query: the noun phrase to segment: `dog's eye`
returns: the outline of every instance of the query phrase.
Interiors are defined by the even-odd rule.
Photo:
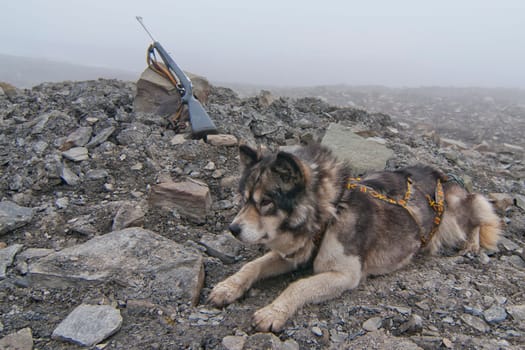
[[[266,207],[273,204],[273,201],[269,199],[264,199],[260,202],[260,206],[262,207]]]

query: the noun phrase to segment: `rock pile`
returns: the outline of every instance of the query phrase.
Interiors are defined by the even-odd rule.
[[[266,92],[251,98],[239,98],[230,88],[208,87],[206,108],[222,134],[203,140],[191,140],[188,129],[182,135],[173,131],[166,116],[134,108],[137,87],[132,83],[110,80],[78,82],[46,83],[27,90],[12,89],[0,95],[0,344],[22,344],[19,348],[68,349],[77,346],[118,349],[224,348],[228,349],[269,348],[273,349],[402,347],[407,348],[519,348],[525,340],[524,179],[523,150],[511,135],[508,144],[488,144],[406,127],[384,114],[331,106],[317,98],[277,98]],[[490,195],[505,223],[505,237],[497,252],[484,252],[477,256],[455,256],[452,251],[438,258],[418,257],[413,264],[395,274],[370,279],[342,297],[319,305],[311,305],[299,311],[279,336],[255,333],[249,324],[252,312],[271,301],[291,281],[309,272],[300,272],[257,284],[243,300],[218,311],[204,302],[212,287],[247,261],[261,254],[261,247],[245,247],[227,233],[227,226],[237,211],[238,142],[261,144],[274,148],[317,141],[345,146],[341,131],[357,144],[345,152],[356,166],[356,174],[366,168],[368,145],[374,145],[373,158],[389,169],[422,161],[461,176],[467,186]]]

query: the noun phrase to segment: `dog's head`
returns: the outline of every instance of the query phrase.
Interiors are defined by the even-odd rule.
[[[287,249],[283,245],[293,244],[297,239],[293,232],[299,228],[307,218],[308,214],[302,204],[308,188],[310,170],[308,166],[293,154],[281,151],[276,154],[263,155],[261,150],[257,151],[243,144],[240,148],[240,160],[243,171],[239,187],[242,203],[242,208],[231,224],[230,229],[233,234],[246,243],[263,243],[270,247]]]

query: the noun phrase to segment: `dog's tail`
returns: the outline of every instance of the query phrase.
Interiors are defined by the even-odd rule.
[[[493,207],[487,199],[481,195],[475,193],[473,203],[474,214],[479,224],[479,243],[481,247],[490,250],[496,250],[498,242],[502,234],[500,221],[499,217],[495,213]]]
[[[488,250],[496,250],[498,242],[502,234],[500,220],[496,214],[491,204],[485,197],[480,194],[469,194],[462,188],[458,186],[450,187],[446,195],[447,206],[438,232],[431,241],[428,247],[429,251],[433,254],[437,253],[443,246],[453,247],[464,246],[464,251],[470,251],[477,252],[481,246]]]

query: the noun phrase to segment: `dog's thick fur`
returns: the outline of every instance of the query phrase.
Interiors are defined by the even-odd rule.
[[[415,184],[408,205],[412,211],[412,215],[403,207],[385,202],[360,191],[348,190],[347,185],[351,172],[349,167],[335,158],[329,150],[317,144],[287,152],[266,155],[247,146],[240,146],[240,159],[244,168],[240,184],[243,206],[230,226],[230,230],[241,240],[248,243],[262,243],[271,250],[267,254],[243,266],[240,271],[215,286],[209,297],[210,302],[218,306],[229,304],[239,298],[258,280],[290,271],[308,263],[313,262],[313,276],[294,282],[271,303],[254,314],[254,325],[261,331],[280,331],[289,317],[305,303],[315,303],[336,297],[345,291],[355,288],[365,276],[389,273],[406,265],[420,248],[436,254],[442,246],[462,247],[465,251],[478,252],[480,248],[495,249],[500,233],[500,222],[488,201],[480,194],[470,194],[455,182],[446,182],[446,177],[439,171],[427,166],[414,166],[390,172],[372,173],[359,182],[392,198],[402,198],[407,190],[407,177]],[[426,246],[422,246],[418,224],[426,232],[430,232],[435,215],[426,196],[434,196],[438,178],[444,183],[445,209],[439,229]]]

